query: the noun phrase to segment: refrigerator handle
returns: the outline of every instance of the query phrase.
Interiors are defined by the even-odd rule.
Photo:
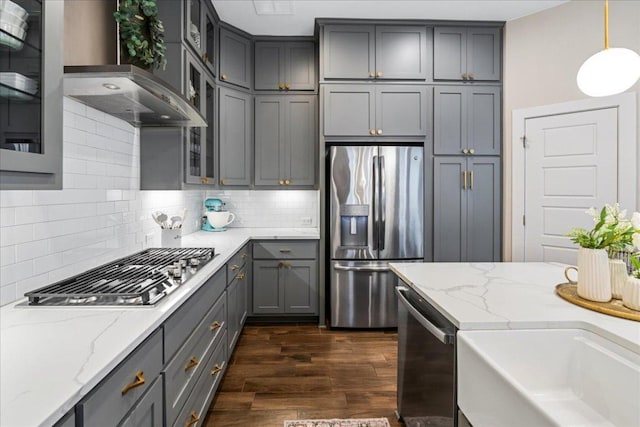
[[[379,249],[384,251],[385,247],[386,217],[386,192],[385,171],[385,167],[384,156],[380,156],[379,183],[380,181],[380,199],[379,203],[380,207],[379,218],[380,223],[379,230]]]
[[[373,170],[372,183],[373,195],[372,200],[373,222],[373,229],[372,250],[378,250],[378,229],[379,223],[378,206],[379,202],[378,197],[378,189],[379,185],[378,180],[379,175],[378,168],[378,156],[373,156]]]

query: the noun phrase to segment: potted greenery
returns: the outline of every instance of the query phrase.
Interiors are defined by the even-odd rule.
[[[165,67],[166,63],[164,36],[164,29],[162,21],[158,19],[157,5],[155,0],[120,0],[118,10],[114,13],[114,17],[119,26],[119,33],[121,49],[121,63],[129,63],[147,69]]]
[[[606,302],[612,299],[612,291],[608,252],[623,250],[631,244],[635,230],[630,220],[626,219],[626,211],[620,211],[618,203],[612,206],[607,204],[599,213],[593,207],[586,212],[592,216],[595,224],[592,230],[588,231],[583,228],[574,228],[568,235],[572,241],[580,246],[578,254],[578,276],[577,291],[579,296],[592,301]]]
[[[637,252],[631,255],[631,262],[633,266],[633,270],[631,276],[629,276],[622,295],[623,305],[631,309],[640,311],[640,260],[637,258],[640,256],[640,252]],[[640,249],[640,213],[635,212],[632,217],[631,222],[634,229],[633,240],[633,245],[636,249]]]

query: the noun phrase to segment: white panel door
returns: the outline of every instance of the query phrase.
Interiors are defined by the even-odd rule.
[[[577,257],[576,246],[564,235],[574,227],[583,227],[589,229],[593,226],[593,220],[584,212],[591,207],[601,208],[605,203],[615,203],[618,198],[618,111],[615,107],[595,110],[530,118],[525,121],[526,144],[525,149],[525,194],[524,261],[555,261],[576,265]]]

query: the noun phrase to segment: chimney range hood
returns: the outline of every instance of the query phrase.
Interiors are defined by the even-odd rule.
[[[207,127],[207,122],[197,109],[182,95],[168,84],[154,75],[136,66],[125,64],[121,65],[64,66],[64,95],[71,97],[89,106],[126,121],[136,127]]]

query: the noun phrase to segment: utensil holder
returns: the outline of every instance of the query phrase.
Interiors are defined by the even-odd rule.
[[[161,247],[181,247],[181,228],[175,229],[161,229]]]

